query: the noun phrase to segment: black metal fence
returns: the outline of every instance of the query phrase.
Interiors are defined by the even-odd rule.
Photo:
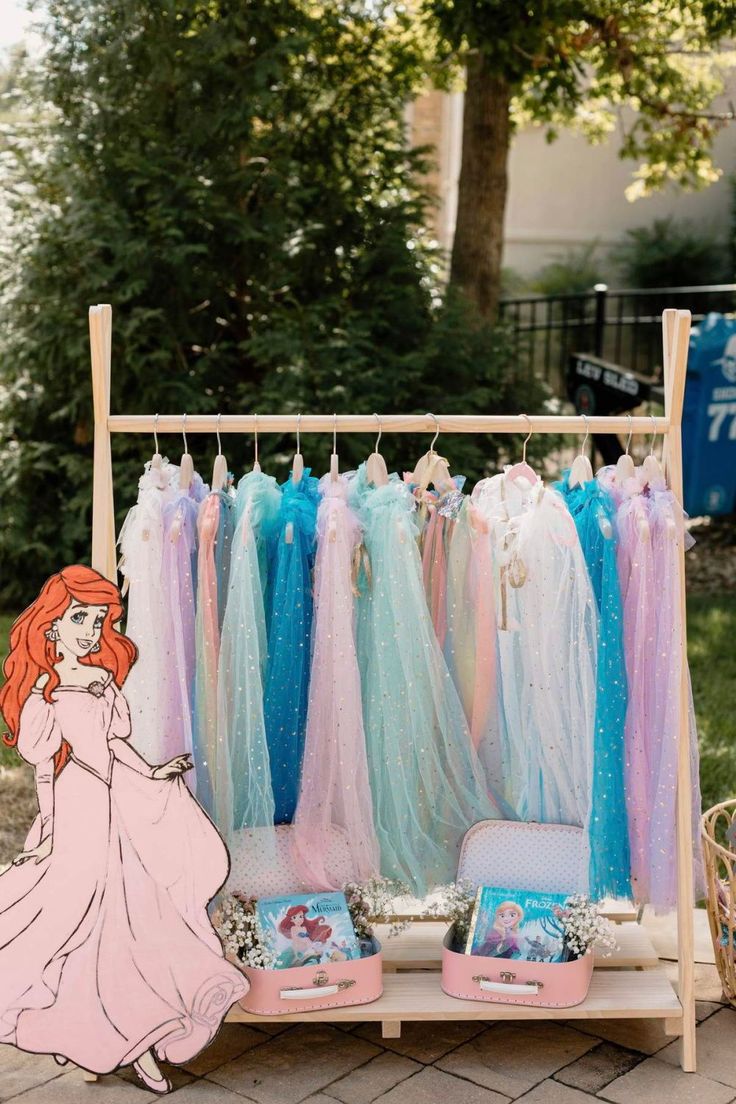
[[[520,371],[546,379],[555,394],[563,394],[566,368],[571,352],[588,352],[647,376],[657,376],[661,371],[661,317],[663,309],[670,307],[691,310],[694,325],[712,311],[726,313],[736,310],[736,284],[667,288],[610,290],[602,284],[585,293],[551,296],[534,295],[503,299],[500,305],[500,317],[509,325],[515,342]]]

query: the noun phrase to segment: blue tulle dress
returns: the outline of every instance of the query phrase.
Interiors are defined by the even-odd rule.
[[[300,482],[294,483],[290,477],[281,487],[281,500],[270,557],[271,585],[271,608],[268,629],[268,661],[264,701],[265,723],[275,807],[274,819],[276,824],[291,823],[296,810],[307,715],[313,602],[311,573],[314,565],[316,520],[319,497],[317,481],[306,468]]]
[[[610,494],[595,480],[571,488],[568,470],[556,486],[563,496],[575,523],[598,607],[598,649],[591,813],[589,825],[590,852],[589,891],[593,899],[606,896],[627,897],[631,895],[629,845],[624,786],[624,729],[627,705],[627,686],[623,637],[623,611],[616,557],[615,505]]]
[[[386,486],[375,486],[367,482],[364,464],[351,479],[350,499],[362,522],[367,555],[359,579],[360,596],[357,601],[357,637],[366,743],[382,874],[405,881],[416,895],[425,895],[432,887],[455,879],[459,848],[465,831],[478,820],[500,817],[499,807],[487,790],[483,774],[471,742],[464,712],[435,634],[424,591],[415,504],[410,488],[394,475]]]
[[[267,583],[267,545],[274,532],[281,502],[281,492],[274,478],[259,471],[251,471],[239,481],[235,507],[236,524],[231,551],[229,586],[221,637],[218,670],[218,735],[228,746],[232,783],[234,829],[270,827],[274,822],[274,802],[263,705],[263,692],[267,653],[267,644],[264,596]]]

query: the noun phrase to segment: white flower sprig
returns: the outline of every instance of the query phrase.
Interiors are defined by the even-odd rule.
[[[613,925],[600,912],[597,904],[591,901],[586,895],[579,894],[568,897],[563,908],[555,907],[554,912],[561,925],[564,935],[564,943],[573,958],[579,958],[593,950],[593,946],[598,947],[604,957],[608,957],[617,947]]]
[[[346,883],[343,888],[356,936],[360,939],[372,938],[375,924],[387,924],[389,928],[388,935],[393,938],[409,927],[411,920],[396,920],[394,910],[395,898],[409,895],[410,889],[407,885],[395,879],[376,876],[362,883]]]
[[[224,895],[220,902],[215,924],[216,930],[222,941],[226,955],[237,958],[250,967],[262,969],[271,969],[274,965],[273,954],[262,944],[257,928],[255,907],[258,900],[235,893]]]
[[[436,916],[440,918],[449,920],[454,931],[456,941],[463,941],[468,935],[477,893],[476,889],[468,880],[462,880],[441,887],[437,890],[438,898],[425,908],[425,916]]]

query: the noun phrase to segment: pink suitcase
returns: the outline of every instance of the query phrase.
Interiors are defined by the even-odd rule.
[[[382,952],[380,944],[374,939],[374,954],[355,960],[274,970],[247,967],[239,960],[233,960],[250,982],[249,992],[239,1002],[244,1010],[255,1015],[270,1016],[370,1003],[382,995]],[[292,827],[285,825],[266,832],[258,829],[237,831],[231,845],[231,872],[227,887],[230,892],[237,891],[257,897],[308,891],[313,887],[303,884],[294,861],[291,839]],[[332,829],[327,863],[339,882],[352,880],[346,833],[339,829]]]
[[[258,969],[236,962],[250,983],[250,990],[239,1002],[242,1008],[249,1013],[265,1016],[279,1015],[370,1003],[382,995],[382,951],[379,943],[374,939],[375,954],[359,959],[314,966],[303,966],[276,970]]]
[[[577,826],[497,821],[483,821],[473,826],[465,836],[459,860],[458,879],[470,882],[476,890],[480,885],[499,886],[510,889],[534,889],[542,892],[571,894],[586,892],[588,852],[585,832]],[[585,1000],[593,972],[593,954],[565,963],[538,963],[464,954],[451,950],[452,932],[448,931],[444,941],[442,959],[442,990],[456,998],[508,1004],[556,1008],[572,1007]]]

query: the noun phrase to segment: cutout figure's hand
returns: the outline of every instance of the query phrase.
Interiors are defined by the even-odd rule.
[[[186,754],[175,757],[170,761],[155,768],[151,776],[153,779],[164,780],[174,778],[193,768],[193,764],[190,755]]]
[[[49,835],[34,848],[20,853],[13,861],[13,865],[20,865],[32,859],[37,863],[41,861],[51,854],[52,848],[52,837]]]

